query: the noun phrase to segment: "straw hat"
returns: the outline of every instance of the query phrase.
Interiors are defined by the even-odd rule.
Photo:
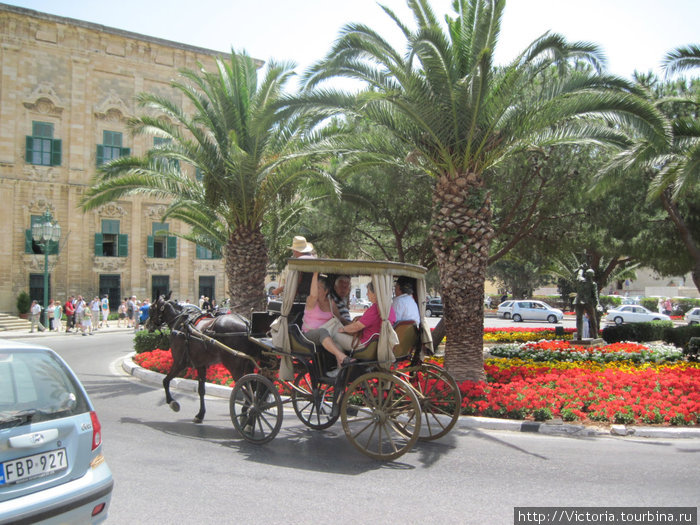
[[[308,253],[312,252],[314,248],[312,244],[306,240],[304,236],[294,236],[292,245],[290,248],[291,250],[296,251],[302,253]]]

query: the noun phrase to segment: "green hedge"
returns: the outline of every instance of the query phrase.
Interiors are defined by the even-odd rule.
[[[161,349],[166,350],[170,348],[170,331],[166,329],[159,331],[149,332],[146,330],[137,331],[134,338],[134,348],[137,354],[150,351],[157,349]]]
[[[700,337],[700,325],[674,327],[672,322],[666,321],[651,321],[653,322],[624,324],[619,326],[611,326],[607,327],[602,330],[601,337],[608,343],[613,343],[624,341],[645,342],[662,340],[679,348],[687,349],[691,338],[696,337]]]

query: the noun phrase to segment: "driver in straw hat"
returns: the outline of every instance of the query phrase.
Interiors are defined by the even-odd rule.
[[[304,236],[294,236],[292,244],[289,248],[292,252],[294,258],[314,258],[316,257],[313,244],[307,241]],[[286,279],[286,273],[281,278],[282,285],[272,291],[273,294],[278,296],[283,293]],[[304,275],[300,274],[300,283]],[[308,290],[306,292],[308,295]]]

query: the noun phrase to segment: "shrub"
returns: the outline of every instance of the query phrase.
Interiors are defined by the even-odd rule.
[[[673,329],[673,323],[669,321],[652,321],[652,322],[624,324],[619,326],[610,326],[603,329],[600,336],[608,343],[615,343],[623,341],[645,342],[650,341],[664,340],[666,330]]]
[[[23,291],[18,294],[16,301],[17,311],[21,314],[25,314],[29,312],[31,304],[31,300],[29,294],[25,291]]]
[[[665,330],[663,340],[677,347],[687,349],[691,338],[700,337],[700,325],[696,325],[692,326],[679,326]]]
[[[157,349],[161,349],[166,350],[170,348],[170,330],[164,329],[166,330],[150,332],[144,330],[136,332],[134,340],[134,348],[137,354],[151,351]]]
[[[692,337],[689,341],[687,349],[683,351],[688,357],[689,361],[698,361],[700,357],[700,337]]]
[[[533,416],[535,421],[544,421],[552,419],[552,413],[549,407],[544,407],[542,408],[538,408],[533,411]]]

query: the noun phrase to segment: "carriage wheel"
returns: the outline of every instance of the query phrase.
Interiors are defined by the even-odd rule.
[[[280,396],[273,383],[268,379],[258,374],[249,374],[237,381],[233,389],[230,399],[230,416],[235,428],[245,440],[257,444],[263,444],[272,440],[280,430],[283,418],[283,408]]]
[[[291,398],[294,409],[299,419],[307,426],[313,429],[320,430],[325,429],[333,425],[339,417],[339,413],[332,415],[333,401],[335,391],[332,385],[318,383],[314,389],[309,374],[298,374],[294,382],[295,388],[292,389]]]
[[[420,405],[412,387],[397,377],[385,372],[371,372],[361,376],[351,383],[343,397],[341,412],[342,424],[347,437],[356,448],[371,458],[379,460],[393,460],[410,450],[418,439],[421,424]]]
[[[453,428],[460,416],[461,404],[461,395],[457,383],[449,373],[439,366],[424,363],[415,369],[409,369],[407,380],[417,392],[422,415],[419,440],[434,440],[444,436]]]

